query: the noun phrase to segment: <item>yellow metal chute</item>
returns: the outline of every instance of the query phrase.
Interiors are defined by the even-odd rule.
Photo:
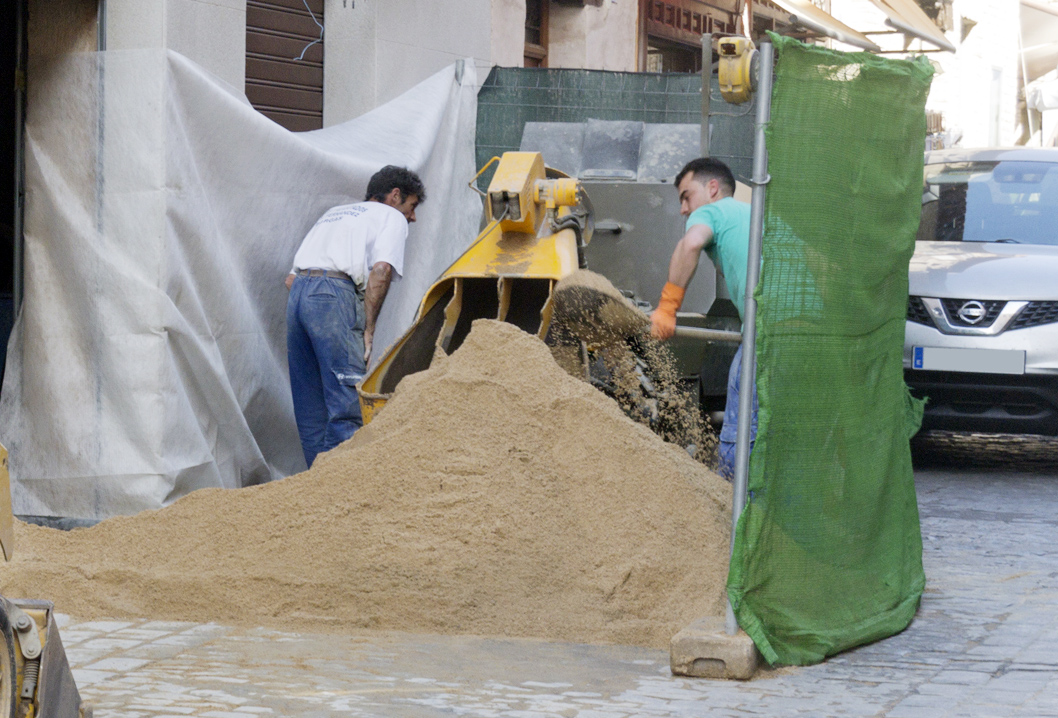
[[[554,284],[583,265],[583,246],[590,240],[591,210],[579,182],[546,167],[539,152],[512,152],[503,154],[485,195],[486,227],[461,257],[442,273],[423,298],[413,324],[358,386],[364,423],[369,423],[405,376],[428,368],[437,349],[451,354],[468,335],[473,320],[486,318],[509,322],[544,339],[550,326]]]

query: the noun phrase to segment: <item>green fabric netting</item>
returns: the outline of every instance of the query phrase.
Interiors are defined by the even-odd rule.
[[[805,665],[848,648],[898,633],[912,621],[924,587],[921,537],[908,442],[921,421],[922,405],[911,398],[903,381],[902,356],[910,261],[919,218],[926,128],[924,108],[933,70],[927,60],[891,60],[864,53],[841,53],[772,35],[777,57],[771,119],[767,133],[769,159],[761,281],[757,289],[759,435],[751,457],[747,506],[738,523],[727,590],[740,624],[770,663]]]

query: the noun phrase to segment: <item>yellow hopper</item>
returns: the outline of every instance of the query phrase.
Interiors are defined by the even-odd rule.
[[[549,329],[555,283],[584,265],[583,247],[589,240],[594,219],[588,200],[579,182],[545,166],[540,153],[510,152],[492,160],[482,171],[499,161],[485,197],[487,226],[463,255],[444,271],[423,298],[413,324],[358,386],[364,423],[370,422],[405,376],[427,369],[437,348],[449,354],[457,349],[469,333],[473,320],[485,318],[509,322],[544,339]]]

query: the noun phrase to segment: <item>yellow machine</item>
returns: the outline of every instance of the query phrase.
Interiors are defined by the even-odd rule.
[[[584,265],[583,248],[590,239],[594,219],[589,201],[578,181],[545,167],[540,153],[510,152],[489,162],[479,175],[495,162],[499,162],[485,197],[487,225],[467,251],[445,270],[424,296],[412,326],[358,386],[364,423],[370,422],[404,376],[428,369],[437,348],[449,354],[457,349],[469,333],[473,320],[487,318],[509,322],[544,339],[550,326],[555,283]]]
[[[10,599],[0,596],[0,718],[91,718],[92,707],[81,700],[64,651],[54,616],[54,607],[50,601],[23,599]],[[6,449],[0,445],[0,547],[7,561],[13,555],[13,519]]]
[[[751,40],[745,37],[723,37],[718,42],[719,61],[718,66],[718,77],[720,92],[725,101],[734,104],[741,104],[750,99],[755,88],[759,58]]]
[[[15,718],[91,718],[92,708],[81,700],[65,655],[53,613],[53,604],[49,601],[19,599],[15,600],[0,598],[0,673],[0,716]]]

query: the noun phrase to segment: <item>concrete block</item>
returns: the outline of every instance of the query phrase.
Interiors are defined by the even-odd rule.
[[[760,662],[760,655],[750,637],[741,630],[736,635],[729,635],[725,629],[724,617],[706,617],[694,621],[676,634],[670,641],[670,667],[673,674],[693,677],[746,680],[753,676]]]

